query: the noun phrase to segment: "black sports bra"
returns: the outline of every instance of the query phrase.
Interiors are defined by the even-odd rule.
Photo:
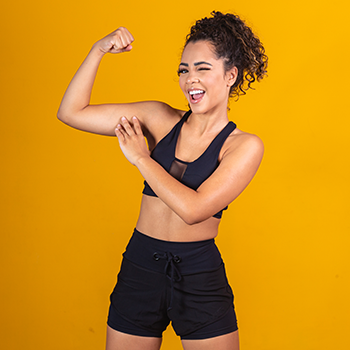
[[[183,184],[195,190],[215,171],[219,164],[218,157],[223,144],[227,138],[236,127],[236,124],[229,122],[225,127],[213,140],[206,150],[197,159],[192,162],[186,162],[176,158],[175,155],[176,146],[179,134],[183,124],[188,118],[192,111],[187,111],[183,117],[164,138],[159,141],[151,153],[151,157],[157,162],[169,173]],[[142,193],[149,196],[157,196],[145,180],[144,182],[144,188]],[[222,215],[222,211],[228,209],[226,207],[213,216],[220,219]]]

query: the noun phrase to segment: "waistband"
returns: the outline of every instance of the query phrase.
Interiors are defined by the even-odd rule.
[[[197,273],[214,270],[218,268],[223,264],[221,255],[213,239],[191,242],[176,242],[161,240],[148,236],[140,232],[135,229],[123,255],[128,260],[142,267],[158,272],[163,273],[166,266],[171,261],[176,264],[176,269],[183,275]]]

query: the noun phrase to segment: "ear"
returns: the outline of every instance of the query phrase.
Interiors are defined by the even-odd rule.
[[[233,86],[237,79],[238,74],[238,70],[236,66],[233,67],[233,68],[228,71],[227,71],[226,75],[227,79],[227,86],[229,87]]]

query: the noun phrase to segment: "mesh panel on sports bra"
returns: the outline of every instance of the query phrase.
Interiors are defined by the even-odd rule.
[[[160,140],[152,151],[151,157],[175,178],[186,186],[194,190],[195,190],[215,171],[219,164],[218,157],[221,149],[226,139],[236,127],[236,124],[229,122],[227,124],[212,141],[206,150],[193,162],[185,162],[175,158],[175,154],[177,141],[182,127],[184,123],[193,111],[188,111],[178,123],[174,125],[171,131]],[[145,180],[144,185],[143,194],[150,196],[158,197],[155,193]],[[221,219],[222,211],[228,208],[226,207],[213,216]]]
[[[182,162],[176,159],[172,162],[169,172],[169,173],[175,178],[180,181],[181,181],[186,170],[188,164]]]

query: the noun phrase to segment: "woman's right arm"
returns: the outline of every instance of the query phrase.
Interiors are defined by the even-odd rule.
[[[157,119],[157,115],[167,114],[173,115],[175,110],[163,103],[155,101],[151,101],[123,104],[114,104],[90,105],[90,101],[91,93],[99,65],[103,56],[107,53],[120,53],[130,51],[132,48],[131,44],[135,39],[125,27],[121,27],[94,44],[88,55],[76,73],[69,85],[65,93],[57,114],[58,119],[72,127],[89,132],[106,135],[115,136],[115,128],[120,121],[121,116],[127,116],[129,120],[133,115],[137,115],[145,129],[152,129],[152,125],[156,120],[150,122],[151,125],[145,125],[145,116],[151,115]]]

